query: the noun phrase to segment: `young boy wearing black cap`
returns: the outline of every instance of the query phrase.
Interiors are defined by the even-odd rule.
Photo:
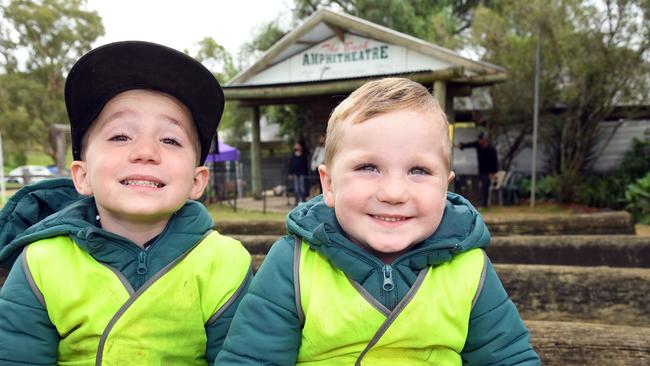
[[[203,205],[188,199],[198,199],[206,188],[209,170],[203,165],[222,113],[224,100],[221,88],[210,72],[197,61],[175,50],[152,43],[131,41],[109,44],[89,52],[76,63],[68,75],[65,88],[66,107],[70,118],[74,161],[71,167],[72,182],[80,197],[73,192],[70,180],[56,179],[26,187],[15,195],[0,214],[0,263],[7,263],[22,249],[0,293],[0,363],[13,365],[70,363],[76,365],[109,364],[150,365],[173,364],[211,365],[223,342],[235,310],[250,281],[251,257],[239,242],[212,231],[213,221]]]

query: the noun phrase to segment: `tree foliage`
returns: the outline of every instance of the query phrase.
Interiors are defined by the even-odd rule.
[[[50,144],[49,131],[53,124],[67,122],[63,98],[64,75],[78,58],[90,49],[93,42],[105,32],[100,17],[96,12],[84,10],[85,0],[48,0],[36,1],[14,0],[0,3],[0,13],[4,21],[0,28],[0,51],[3,63],[0,68],[0,93],[3,101],[0,105],[0,126],[3,132],[3,141],[7,147],[10,158],[15,158],[17,163],[24,161],[26,151],[40,149],[54,157],[53,148]]]
[[[239,69],[235,64],[229,52],[215,40],[210,37],[205,37],[197,43],[200,48],[193,57],[210,69],[222,86],[238,73]],[[245,108],[241,108],[238,102],[227,101],[225,105],[219,128],[222,131],[228,131],[226,138],[228,142],[234,142],[240,140],[247,132],[245,125],[245,121],[250,117],[249,113]]]
[[[473,32],[475,42],[483,48],[485,60],[507,67],[509,74],[508,81],[491,89],[494,106],[496,128],[509,131],[519,145],[511,145],[511,154],[523,147],[523,136],[531,132],[534,70],[534,52],[538,33],[542,49],[541,85],[540,126],[544,145],[547,149],[550,172],[558,177],[557,194],[561,201],[570,201],[583,173],[589,170],[595,156],[600,123],[610,114],[616,105],[637,103],[647,96],[649,76],[648,53],[650,46],[650,24],[647,0],[594,1],[576,0],[529,1],[505,0],[492,9],[479,8],[474,19]]]
[[[475,8],[480,5],[488,7],[496,1],[484,0],[347,0],[294,0],[297,18],[303,18],[312,14],[320,8],[325,7],[342,10],[347,13],[413,36],[420,38],[451,48],[461,47],[466,32],[471,26]]]

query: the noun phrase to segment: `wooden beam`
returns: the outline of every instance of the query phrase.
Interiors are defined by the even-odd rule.
[[[320,95],[327,95],[351,92],[366,82],[371,80],[378,79],[378,77],[370,77],[348,80],[340,80],[324,81],[316,83],[310,83],[292,84],[280,86],[238,87],[224,87],[225,100],[263,100],[296,98]],[[463,67],[459,67],[435,71],[407,74],[402,76],[425,85],[430,84],[435,81],[444,81],[461,78],[463,74]]]

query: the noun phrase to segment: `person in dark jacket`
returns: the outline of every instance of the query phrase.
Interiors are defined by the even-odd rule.
[[[287,217],[288,236],[282,237],[272,247],[237,311],[225,343],[215,362],[220,365],[495,365],[539,365],[540,361],[530,344],[528,333],[513,303],[508,297],[483,249],[489,244],[489,233],[480,215],[465,198],[447,191],[448,184],[454,177],[451,167],[451,149],[446,118],[437,102],[424,86],[407,79],[389,78],[367,83],[354,92],[335,109],[328,122],[325,163],[318,169],[324,193],[293,209]]]
[[[204,206],[194,200],[202,195],[208,180],[208,169],[203,165],[223,110],[223,93],[212,73],[197,61],[178,51],[154,43],[131,41],[108,44],[91,51],[78,60],[69,73],[65,85],[66,104],[71,124],[73,158],[71,177],[45,181],[23,188],[14,195],[0,213],[0,264],[13,266],[0,292],[0,365],[104,364],[159,365],[165,364],[210,365],[221,348],[235,311],[252,277],[250,256],[239,242],[213,231],[213,220]]]
[[[289,179],[292,181],[294,190],[295,205],[305,201],[308,191],[307,177],[309,172],[308,167],[308,161],[303,142],[296,142],[293,147],[293,151],[289,161],[289,165],[288,169]]]
[[[487,132],[481,131],[478,136],[476,141],[465,143],[461,143],[454,145],[458,148],[462,150],[465,148],[475,148],[477,154],[479,179],[481,183],[482,201],[482,206],[487,208],[488,204],[489,190],[490,184],[495,175],[498,170],[498,158],[496,149],[489,141]]]

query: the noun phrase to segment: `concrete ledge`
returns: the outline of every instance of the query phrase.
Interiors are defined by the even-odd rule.
[[[566,265],[585,266],[637,267],[650,268],[650,237],[630,235],[559,235],[555,236],[511,236],[493,237],[491,245],[487,248],[487,252],[493,262],[498,263]]]
[[[650,293],[650,269],[640,268],[621,268],[533,265],[496,264],[495,268],[505,288],[524,319],[539,320],[581,321],[592,323],[611,324],[650,327],[650,309],[648,297]]]
[[[214,227],[219,233],[226,235],[274,235],[278,237],[282,235],[286,235],[286,230],[284,221],[273,221],[251,220],[249,221],[229,221],[217,222]]]
[[[486,251],[494,263],[571,265],[582,266],[642,267],[650,269],[650,237],[645,237],[630,235],[588,235],[584,236],[519,236],[495,237]],[[234,235],[234,237],[241,241],[252,254],[265,254],[279,237],[274,235]]]
[[[492,236],[519,235],[634,235],[635,231],[631,216],[625,211],[603,213],[549,216],[496,217],[486,219],[486,223]],[[216,230],[223,234],[230,235],[286,235],[285,225],[283,221],[225,221],[215,224]]]
[[[635,234],[634,223],[630,214],[624,211],[609,212],[588,214],[541,216],[501,217],[492,217],[485,220],[492,236],[521,235],[631,235]]]
[[[614,365],[650,365],[650,328],[566,322],[546,321],[534,321],[526,320],[526,324],[530,331],[533,347],[540,356],[544,365]]]

